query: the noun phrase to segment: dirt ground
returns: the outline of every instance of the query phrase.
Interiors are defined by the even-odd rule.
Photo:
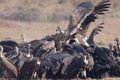
[[[8,39],[17,40],[15,41],[21,42],[21,34],[24,34],[26,37],[27,41],[33,40],[35,39],[39,39],[47,35],[55,34],[56,33],[56,29],[58,25],[61,25],[63,30],[65,30],[67,28],[68,24],[68,22],[66,21],[59,22],[55,23],[56,22],[48,23],[38,23],[32,22],[34,23],[30,22],[29,23],[27,22],[22,22],[8,21],[4,21],[0,20],[0,40],[4,40]],[[104,23],[104,28],[97,36],[96,34],[95,40],[96,44],[103,46],[107,46],[110,43],[115,43],[114,40],[116,37],[120,38],[120,27],[119,22],[120,24],[120,19],[114,18],[107,18],[103,19],[100,19],[90,25],[89,29],[87,33],[87,36],[89,36],[93,28],[95,27],[103,21],[104,21],[105,25]]]

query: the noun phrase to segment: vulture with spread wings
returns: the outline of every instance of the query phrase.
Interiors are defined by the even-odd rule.
[[[95,21],[98,17],[98,15],[102,15],[106,12],[104,11],[108,11],[108,9],[110,6],[111,5],[110,0],[103,0],[99,3],[97,4],[99,5],[94,6],[89,2],[84,2],[78,5],[76,9],[75,9],[71,15],[69,20],[69,24],[67,30],[66,29],[67,34],[72,35],[78,33],[79,33],[83,36],[85,36],[87,31],[89,27],[89,25],[90,23]]]
[[[86,44],[84,45],[89,46],[87,42],[88,41],[84,39],[86,35],[87,29],[88,31],[89,25],[90,23],[95,21],[97,19],[98,15],[101,15],[105,13],[105,11],[108,11],[108,9],[110,6],[111,5],[110,0],[103,0],[99,3],[97,4],[99,5],[94,6],[89,2],[84,2],[79,4],[70,16],[68,28],[67,29],[63,31],[60,27],[59,25],[58,30],[60,33],[53,35],[53,39],[55,42],[55,46],[58,51],[61,49],[62,49],[62,47],[71,41],[71,39],[77,40],[76,42],[79,44],[84,44],[82,45]]]

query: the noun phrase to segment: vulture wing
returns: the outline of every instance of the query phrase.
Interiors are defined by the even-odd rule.
[[[99,4],[94,7],[93,7],[91,3],[87,2],[82,3],[79,5],[78,6],[75,11],[74,11],[72,16],[70,18],[70,22],[68,28],[68,32],[66,33],[71,34],[73,34],[79,31],[81,31],[83,36],[86,35],[87,29],[88,31],[89,25],[90,23],[95,21],[97,19],[98,15],[102,15],[106,12],[104,11],[108,11],[108,9],[110,6],[111,5],[110,0],[102,0]]]
[[[104,23],[103,22],[101,23],[96,27],[94,28],[89,37],[87,41],[89,45],[90,44],[91,46],[91,44],[95,45],[94,40],[94,36],[98,34],[99,34],[99,32],[103,31],[101,29],[105,28],[103,26]]]

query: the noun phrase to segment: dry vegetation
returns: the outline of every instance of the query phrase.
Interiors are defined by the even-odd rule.
[[[45,36],[46,35],[50,35],[55,33],[56,27],[60,24],[64,30],[66,26],[67,28],[68,23],[67,21],[56,23],[49,23],[43,22],[45,23],[41,22],[43,23],[34,22],[32,24],[32,22],[30,23],[26,22],[28,23],[23,22],[7,21],[2,21],[1,19],[0,24],[0,40],[11,39],[16,40],[20,42],[21,40],[21,34],[25,34],[26,37],[28,41],[32,40],[33,39],[40,39],[40,38]],[[107,46],[110,42],[114,43],[113,39],[117,37],[120,37],[120,30],[119,32],[120,28],[119,23],[120,23],[120,19],[112,18],[114,19],[110,18],[112,19],[107,18],[109,19],[104,19],[105,21],[105,25],[103,30],[100,34],[95,37],[96,43],[103,46]],[[104,20],[102,19],[100,19],[95,22],[97,23],[92,23],[90,26],[89,32],[88,33],[88,37],[89,35],[89,34],[93,28],[94,27],[98,24]]]
[[[10,20],[31,22],[58,22],[62,20],[67,20],[69,16],[69,15],[78,4],[84,1],[89,1],[93,3],[94,6],[96,4],[101,1],[99,0],[0,0],[0,18],[6,20]],[[112,4],[111,8],[108,15],[106,16],[111,17],[120,17],[120,13],[119,8],[120,2],[117,0],[111,0]]]

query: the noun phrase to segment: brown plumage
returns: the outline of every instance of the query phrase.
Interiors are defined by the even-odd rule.
[[[120,42],[119,38],[115,38],[114,41],[116,41],[117,50],[119,53],[120,49]]]
[[[16,67],[9,61],[7,59],[3,54],[3,48],[4,47],[0,46],[0,53],[1,65],[10,72],[12,73],[10,74],[13,74],[17,79],[18,73]]]
[[[77,6],[77,7],[70,16],[69,20],[69,24],[67,29],[67,33],[70,34],[75,33],[73,31],[76,27],[78,23],[82,18],[83,15],[88,13],[91,9],[92,7],[93,9],[93,5],[89,2],[84,2],[80,4]]]
[[[52,35],[52,37],[55,42],[55,46],[57,51],[62,51],[62,49],[66,42],[69,36],[65,35],[62,33],[58,33],[54,35]]]
[[[100,29],[104,28],[103,25],[104,23],[103,22],[101,23],[94,28],[91,33],[87,41],[89,44],[90,45],[95,45],[94,38],[95,34],[96,35],[101,31],[103,31]]]
[[[109,9],[111,2],[110,4],[110,0],[102,0],[98,5],[94,6],[89,2],[84,2],[78,5],[78,6],[70,17],[69,25],[66,31],[69,33],[67,34],[73,34],[77,32],[81,32],[82,34],[80,35],[85,36],[87,31],[89,27],[89,25],[90,23],[95,21],[97,19],[98,15],[100,15],[104,14],[105,11],[108,11],[108,7]]]

